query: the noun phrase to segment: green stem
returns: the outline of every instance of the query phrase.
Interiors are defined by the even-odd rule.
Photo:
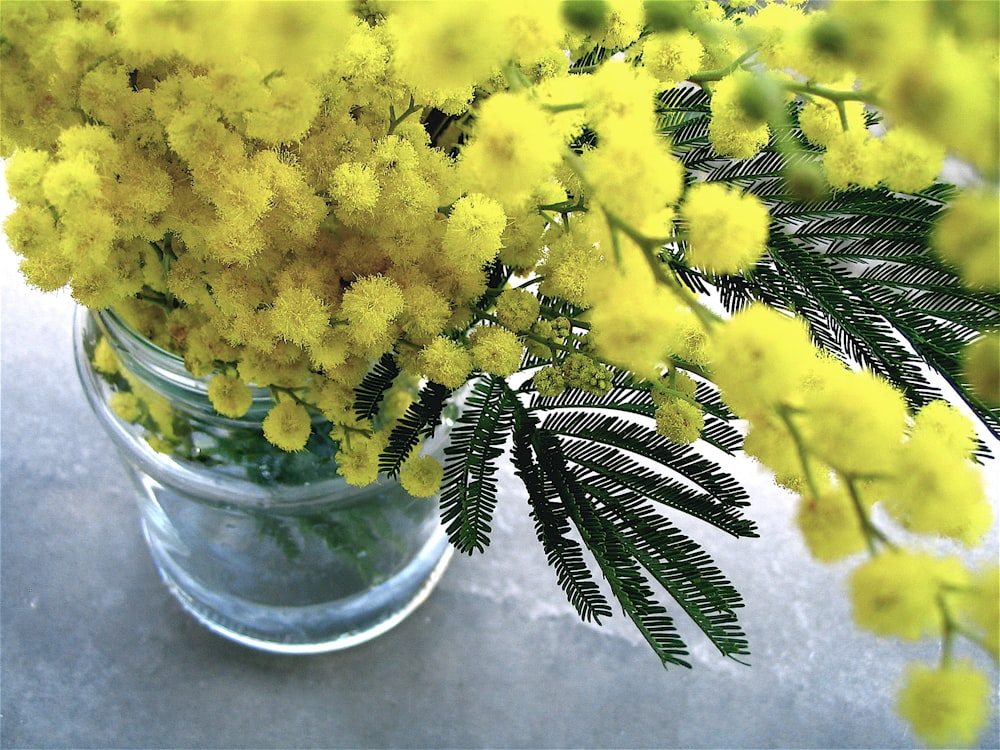
[[[407,339],[400,337],[402,338],[397,339],[397,343],[411,349],[418,351],[425,348]]]
[[[940,664],[942,669],[948,667],[951,662],[953,651],[953,644],[954,636],[958,629],[958,627],[945,600],[944,591],[938,592],[937,602],[942,618],[942,645],[941,660]]]
[[[503,71],[509,87],[511,91],[516,92],[532,88],[531,82],[518,67],[511,65],[507,65]]]
[[[841,479],[845,482],[856,514],[864,532],[867,546],[870,554],[874,556],[877,552],[875,541],[879,542],[891,549],[895,549],[895,544],[879,529],[873,524],[868,513],[864,509],[854,478],[841,475]]]
[[[835,104],[837,108],[842,129],[845,131],[849,131],[849,124],[846,109],[846,104],[842,101],[836,101]]]
[[[297,391],[302,389],[296,389],[275,385],[269,387],[272,399],[276,405],[279,401],[279,393],[287,396],[297,403],[308,409],[314,408],[314,406],[299,396]]]
[[[172,312],[175,308],[172,298],[168,298],[168,296],[153,289],[143,284],[142,290],[134,295],[136,299],[158,305],[168,312]]]
[[[546,314],[546,319],[551,320],[560,317],[565,317],[570,322],[571,326],[588,330],[590,330],[591,326],[588,322],[575,318],[568,317],[554,308],[546,305],[540,305],[540,311]]]
[[[575,201],[568,200],[544,205],[538,205],[537,208],[540,211],[555,211],[561,213],[568,213],[578,211],[586,212],[588,210],[581,198]]]
[[[798,94],[818,96],[835,102],[859,101],[873,104],[877,103],[877,97],[870,91],[839,90],[811,83],[805,83],[793,81],[778,81],[779,85],[787,91]]]
[[[557,105],[542,105],[541,108],[549,113],[556,114],[567,111],[571,111],[585,108],[586,104],[583,102],[574,103]]]
[[[814,497],[819,497],[818,485],[813,475],[808,453],[804,441],[793,418],[793,412],[791,408],[785,405],[779,405],[776,410],[793,440],[807,486]]]
[[[540,275],[532,278],[524,282],[515,288],[521,289],[525,289],[529,287],[534,285],[539,284],[545,279],[544,275]]]
[[[676,399],[685,401],[701,409],[702,407],[701,403],[693,396],[667,386],[658,381],[649,380],[652,389]]]
[[[612,241],[616,242],[616,230],[621,231],[639,246],[648,265],[657,281],[673,291],[693,312],[706,332],[710,332],[713,326],[722,321],[721,317],[703,305],[691,291],[676,278],[667,274],[658,252],[666,242],[658,238],[648,238],[620,217],[605,208],[604,213],[612,232]],[[619,251],[616,243],[616,257]],[[667,241],[673,241],[672,237]]]
[[[745,52],[728,65],[722,68],[713,70],[699,72],[689,76],[687,80],[693,83],[701,84],[720,80],[733,72],[744,63],[748,61],[758,51],[754,48]]]
[[[396,129],[406,118],[415,113],[422,110],[422,105],[416,105],[413,97],[411,94],[408,108],[397,118],[395,114],[394,106],[390,104],[390,123],[387,131],[387,135],[392,135]]]

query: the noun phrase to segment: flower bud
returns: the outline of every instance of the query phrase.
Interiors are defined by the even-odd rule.
[[[584,33],[595,34],[601,31],[606,27],[609,15],[609,8],[607,3],[602,0],[564,0],[562,7],[563,18],[571,28]]]
[[[645,10],[646,25],[650,30],[655,32],[659,31],[664,32],[687,28],[691,19],[693,4],[687,0],[647,0],[644,4]]]
[[[737,94],[737,103],[748,118],[757,123],[765,123],[780,119],[783,114],[784,106],[781,90],[770,77],[757,75],[748,77],[742,80]]]
[[[827,195],[828,189],[820,166],[813,162],[801,162],[788,165],[784,171],[784,180],[790,196],[796,201],[811,202],[820,200]]]
[[[842,58],[847,52],[850,46],[850,40],[848,30],[839,19],[826,19],[813,25],[809,40],[819,53]]]

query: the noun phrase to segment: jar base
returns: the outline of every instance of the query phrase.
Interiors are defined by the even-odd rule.
[[[164,583],[187,612],[208,629],[236,643],[266,652],[286,654],[315,654],[341,650],[362,644],[387,632],[403,621],[426,600],[438,583],[455,552],[442,528],[429,539],[422,550],[402,571],[372,588],[350,597],[307,606],[271,606],[229,596],[222,597],[201,585],[173,562],[170,554],[160,548],[155,534],[151,534],[144,519],[142,528],[155,565]]]

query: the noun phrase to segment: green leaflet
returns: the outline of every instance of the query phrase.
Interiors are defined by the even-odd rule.
[[[516,397],[501,378],[487,377],[476,383],[461,415],[452,431],[449,445],[445,450],[446,458],[441,496],[442,518],[454,546],[461,552],[483,551],[489,543],[490,522],[496,505],[497,489],[497,460],[503,453],[503,446],[512,428]]]
[[[379,471],[391,476],[398,474],[400,467],[420,441],[421,437],[431,437],[439,423],[446,402],[453,391],[437,383],[429,382],[420,390],[417,400],[413,402],[390,433],[388,447],[379,455]]]
[[[757,299],[777,308],[793,311],[809,322],[815,342],[846,362],[864,365],[891,382],[905,394],[914,409],[943,394],[928,378],[927,367],[937,372],[952,385],[994,435],[1000,435],[1000,411],[987,407],[969,390],[961,373],[961,351],[982,329],[1000,326],[1000,295],[964,289],[956,275],[939,261],[929,247],[930,230],[955,188],[938,183],[916,195],[904,195],[881,188],[836,191],[823,200],[806,203],[789,198],[781,174],[788,158],[775,147],[779,139],[794,139],[803,149],[800,159],[820,159],[816,149],[793,127],[777,133],[771,144],[752,159],[738,161],[717,157],[708,142],[708,96],[696,88],[681,88],[660,95],[661,129],[672,136],[675,151],[689,172],[704,180],[736,183],[766,202],[772,217],[769,252],[749,274],[700,279],[715,288],[723,305],[732,312]],[[790,108],[794,125],[798,108]]]
[[[746,655],[748,646],[734,614],[743,601],[701,547],[668,521],[668,512],[682,512],[740,537],[757,535],[754,524],[741,515],[748,496],[736,481],[691,447],[675,445],[656,433],[643,406],[651,404],[650,395],[620,372],[611,393],[599,397],[574,391],[552,398],[528,397],[525,404],[501,377],[480,380],[467,402],[447,452],[442,508],[454,544],[465,552],[485,549],[497,500],[496,472],[508,437],[513,437],[511,450],[515,471],[526,489],[537,536],[567,598],[583,619],[599,622],[613,612],[594,575],[598,570],[616,599],[664,664],[686,665],[687,646],[680,637],[666,602],[672,599],[725,656]],[[648,461],[642,466],[630,454]]]
[[[537,536],[545,551],[549,565],[554,569],[558,582],[570,602],[585,621],[601,622],[601,618],[612,616],[612,610],[597,585],[584,557],[583,547],[572,535],[569,510],[549,473],[544,471],[535,457],[533,438],[537,431],[537,421],[529,414],[519,409],[515,422],[513,458],[517,473],[526,489]]]
[[[389,352],[384,354],[366,375],[359,386],[355,390],[355,412],[359,420],[373,419],[377,415],[380,404],[385,394],[392,386],[400,371],[393,355]]]

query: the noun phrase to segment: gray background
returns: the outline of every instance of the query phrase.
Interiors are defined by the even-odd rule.
[[[191,621],[160,583],[142,540],[129,486],[110,444],[86,406],[72,366],[70,325],[74,304],[66,294],[42,295],[21,283],[11,251],[0,247],[2,270],[2,501],[1,716],[2,747],[868,747],[908,747],[917,743],[892,710],[894,687],[908,658],[935,658],[934,645],[893,643],[857,632],[850,624],[841,566],[823,567],[809,560],[792,525],[793,500],[747,464],[738,468],[755,495],[751,514],[761,525],[762,539],[737,541],[706,527],[697,535],[749,602],[741,617],[752,645],[751,668],[724,659],[688,627],[694,670],[665,669],[620,614],[601,628],[580,622],[559,589],[537,543],[515,479],[508,469],[489,551],[476,557],[456,556],[437,590],[408,620],[376,641],[344,652],[309,657],[269,655],[231,644]],[[982,747],[998,746],[996,703]],[[990,492],[996,506],[1000,482],[991,466]],[[996,529],[981,557],[997,556]]]

